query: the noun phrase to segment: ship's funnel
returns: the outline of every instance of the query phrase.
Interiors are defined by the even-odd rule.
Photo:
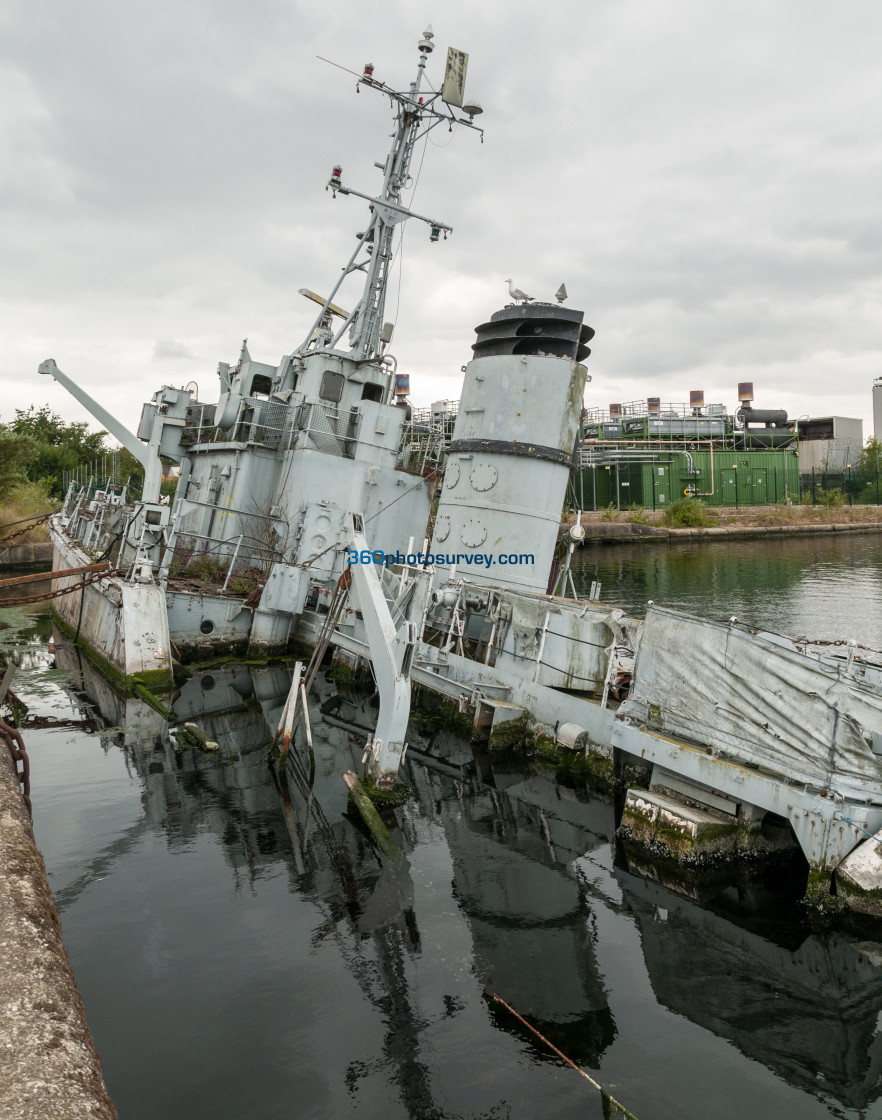
[[[472,582],[542,593],[547,589],[580,418],[586,371],[578,359],[586,355],[594,330],[582,324],[583,313],[560,305],[509,306],[478,327],[473,359],[466,368],[461,400],[451,442],[431,550],[436,559],[437,583],[448,579],[450,567]]]

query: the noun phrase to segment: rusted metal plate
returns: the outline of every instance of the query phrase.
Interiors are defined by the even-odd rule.
[[[450,106],[462,107],[469,54],[451,47],[448,50],[445,73],[441,93],[441,99]]]

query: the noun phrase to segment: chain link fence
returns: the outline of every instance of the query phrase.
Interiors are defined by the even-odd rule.
[[[869,468],[849,467],[839,470],[829,470],[825,468],[816,468],[800,474],[800,489],[799,500],[804,504],[836,506],[841,505],[882,505],[882,471],[877,464]]]

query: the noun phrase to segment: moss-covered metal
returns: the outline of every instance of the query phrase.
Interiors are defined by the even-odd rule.
[[[471,741],[474,735],[474,720],[471,713],[461,711],[456,703],[423,686],[414,684],[412,692],[410,719],[415,724],[428,726],[434,729],[445,729],[457,734],[467,741]]]
[[[381,852],[394,863],[402,862],[405,858],[403,853],[393,839],[367,792],[364,783],[350,770],[342,776],[349,791],[349,800]]]
[[[414,797],[414,792],[411,786],[403,782],[397,782],[391,787],[379,787],[370,777],[362,780],[361,787],[367,797],[379,808],[394,808],[405,803]]]
[[[53,620],[59,631],[81,650],[86,659],[90,661],[106,680],[124,695],[137,695],[136,689],[139,685],[152,694],[163,694],[171,692],[175,686],[171,670],[159,669],[140,672],[127,677],[117,669],[80,635],[59,615],[53,609],[52,614]]]
[[[875,917],[882,918],[882,889],[864,889],[846,879],[841,875],[835,875],[835,882],[836,898],[848,908],[857,912]]]

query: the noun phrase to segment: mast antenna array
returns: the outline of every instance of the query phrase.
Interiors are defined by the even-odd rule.
[[[361,198],[369,203],[370,218],[356,248],[309,331],[296,353],[301,355],[312,349],[334,349],[347,328],[350,333],[350,357],[356,360],[373,360],[379,353],[389,271],[396,226],[412,217],[429,226],[431,243],[452,232],[452,227],[437,219],[413,212],[402,201],[402,192],[411,185],[409,170],[416,143],[441,123],[456,124],[479,132],[483,143],[483,130],[474,124],[474,117],[482,112],[479,101],[463,101],[468,55],[450,47],[442,90],[433,90],[424,75],[427,59],[434,49],[434,34],[430,25],[417,45],[420,55],[415,79],[405,91],[396,90],[374,77],[374,65],[367,62],[361,75],[340,67],[358,78],[357,91],[363,86],[388,96],[397,113],[391,147],[384,163],[375,165],[383,171],[383,184],[376,196],[342,185],[342,165],[335,165],[327,185],[335,198],[339,194]],[[331,329],[332,302],[346,277],[357,270],[366,274],[363,290],[352,311],[334,334]]]

